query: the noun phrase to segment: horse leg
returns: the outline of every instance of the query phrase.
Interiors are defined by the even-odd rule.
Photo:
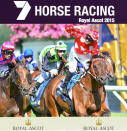
[[[86,107],[83,105],[84,104],[79,101],[75,101],[74,103],[75,107],[76,115],[81,116],[88,116]]]
[[[10,98],[8,110],[6,112],[6,116],[12,116],[16,117],[20,117],[23,116],[19,114],[19,109],[14,99],[12,98],[11,100]]]
[[[48,109],[52,117],[59,117],[59,115],[56,105],[54,98],[52,96],[48,96],[47,100],[48,99],[47,101]]]
[[[15,100],[18,106],[19,110],[19,115],[24,116],[23,105],[23,98],[22,94],[19,93],[15,98]]]
[[[28,113],[27,111],[27,116],[30,117],[31,117],[31,109]]]
[[[93,113],[92,112],[92,116],[98,117],[99,116],[111,116],[110,110],[108,108],[105,102],[101,105],[101,107],[100,111]]]
[[[63,116],[68,117],[70,116],[70,114],[64,111],[62,113]]]
[[[102,107],[104,111],[102,115],[103,116],[111,116],[111,113],[107,106],[105,102],[104,102],[102,106]]]

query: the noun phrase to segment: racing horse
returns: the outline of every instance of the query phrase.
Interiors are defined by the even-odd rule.
[[[32,96],[28,96],[30,95],[23,97],[23,107],[24,111],[26,111],[28,115],[28,112],[30,117],[30,110],[32,109],[35,115],[38,116],[49,116],[48,110],[46,105],[45,98],[45,94],[44,96],[46,88],[46,87],[45,83],[48,84],[48,82],[53,78],[50,78],[48,79],[44,82],[43,82],[41,86],[39,89],[40,91],[40,88],[43,89],[44,89],[43,91],[41,90],[40,92],[42,91],[42,93],[40,93],[40,96],[39,100],[38,100],[37,96],[36,98],[34,97],[35,100],[33,101],[30,100],[33,99]],[[38,69],[39,70],[34,71],[31,75],[31,81],[30,79],[31,83],[30,82],[31,86],[31,87],[29,91],[29,95],[31,93],[36,83],[36,77],[37,77],[41,74],[41,70],[39,66]],[[66,71],[66,66],[64,65],[68,62],[67,61],[63,56],[60,62],[58,70],[58,74],[60,74],[64,75],[65,69]],[[39,101],[40,99],[40,104],[36,105],[38,104],[34,104],[36,99]]]
[[[100,54],[102,55],[97,55],[93,56],[91,60],[91,64],[90,68],[86,74],[82,73],[80,76],[80,77],[76,82],[72,89],[72,100],[73,110],[70,109],[67,103],[67,102],[62,99],[57,95],[56,96],[56,91],[57,87],[61,85],[62,78],[63,80],[65,76],[61,75],[60,75],[55,78],[49,83],[44,95],[45,95],[45,100],[48,107],[48,110],[51,116],[59,117],[61,113],[66,116],[102,116],[107,115],[105,116],[110,116],[110,112],[108,108],[105,103],[105,98],[106,94],[105,91],[104,86],[106,83],[106,79],[109,78],[111,82],[112,81],[114,77],[113,63],[111,57],[106,54]]]
[[[30,87],[29,88],[28,78],[27,76],[29,72],[28,71],[24,64],[25,63],[16,63],[16,61],[12,61],[14,62],[14,66],[11,70],[9,74],[10,75],[5,78],[1,78],[0,81],[0,116],[8,117],[9,116],[24,116],[23,105],[23,97]],[[1,66],[0,68],[5,68],[5,66]],[[7,67],[8,69],[8,66]]]

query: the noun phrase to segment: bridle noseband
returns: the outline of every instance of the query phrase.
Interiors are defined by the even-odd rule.
[[[20,76],[18,72],[16,72],[17,67],[18,69],[21,68],[22,69],[26,68],[26,66],[22,65],[24,66],[18,65],[17,65],[13,68],[12,73],[12,83],[13,83],[23,92],[24,89],[20,83],[20,82],[17,83],[16,79],[17,77],[20,78]],[[26,79],[24,70],[23,70],[24,78],[25,79],[20,79],[24,81],[26,80]]]

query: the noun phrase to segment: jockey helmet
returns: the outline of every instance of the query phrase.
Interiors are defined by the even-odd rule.
[[[31,56],[32,58],[33,54],[33,50],[28,48],[26,49],[25,49],[24,53],[24,57]]]
[[[66,51],[67,49],[67,45],[63,42],[65,41],[59,41],[55,44],[57,45],[55,46],[57,50],[62,50]]]
[[[10,54],[10,55],[14,52],[15,48],[15,47],[14,43],[13,43],[9,41],[5,42],[4,42],[1,48],[2,51],[4,55],[6,55]]]
[[[9,41],[5,42],[4,42],[1,48],[3,52],[5,50],[10,50],[14,51],[15,50],[15,46],[14,43],[13,43]]]
[[[95,30],[93,30],[89,32],[88,35],[95,41],[97,41],[99,37],[99,35],[97,31]]]

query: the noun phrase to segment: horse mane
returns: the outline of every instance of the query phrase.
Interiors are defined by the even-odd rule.
[[[102,55],[96,54],[91,57],[93,58],[102,58],[107,57],[111,57],[109,52],[108,51],[104,51],[100,53],[104,54]]]
[[[93,58],[95,59],[96,58],[105,58],[103,56],[96,54],[91,57]]]

